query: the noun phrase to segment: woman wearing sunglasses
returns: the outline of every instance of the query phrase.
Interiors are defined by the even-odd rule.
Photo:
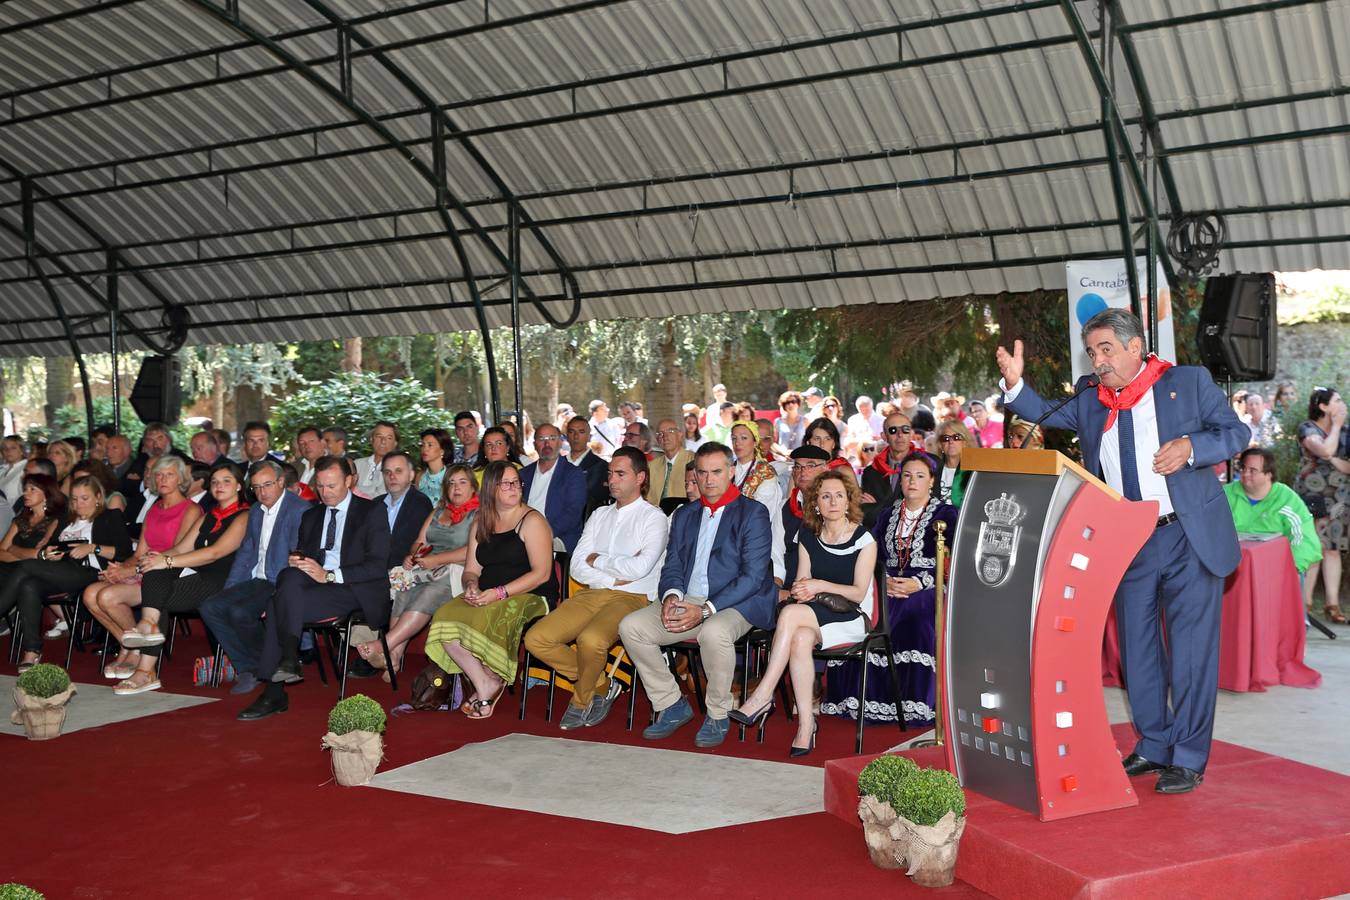
[[[970,472],[962,469],[960,463],[963,448],[972,444],[972,437],[969,431],[960,420],[948,419],[939,424],[936,433],[937,446],[942,465],[939,481],[935,493],[945,503],[959,509],[964,495]]]

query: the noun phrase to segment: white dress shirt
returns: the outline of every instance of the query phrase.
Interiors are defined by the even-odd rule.
[[[572,555],[570,576],[590,588],[612,589],[646,595],[651,602],[656,600],[668,536],[668,519],[659,509],[640,497],[622,507],[611,505],[598,508],[589,519]],[[593,564],[587,558],[593,553],[598,554]],[[629,583],[616,586],[620,579]]]
[[[782,508],[785,498],[778,476],[761,482],[752,499],[764,505],[769,513],[771,529],[771,561],[773,574],[781,583],[785,576],[784,551],[784,531],[782,521]],[[737,463],[735,469],[735,482],[739,488],[744,481],[752,466],[760,461],[756,458],[752,463]]]
[[[267,554],[272,536],[284,499],[284,494],[269,508],[262,503],[257,504],[263,516],[259,537],[258,548],[258,559],[251,573],[253,579],[267,580],[266,565]]]
[[[333,507],[323,507],[324,514],[319,536],[321,551],[324,544],[333,509],[337,511],[335,536],[332,548],[326,551],[324,555],[323,564],[324,569],[335,573],[335,581],[343,584],[343,577],[341,569],[341,551],[347,516],[351,503],[352,494],[349,492],[339,504]]]
[[[373,455],[361,458],[355,462],[356,476],[355,491],[366,499],[372,499],[384,493],[385,489],[381,465]]]
[[[27,460],[22,459],[12,464],[0,462],[0,492],[4,493],[7,505],[11,505],[22,496],[22,479]]]
[[[546,472],[541,465],[536,463],[532,477],[529,495],[526,502],[531,507],[542,512],[546,512],[546,504],[548,491],[551,480],[558,467],[558,462],[555,458],[554,463]]]

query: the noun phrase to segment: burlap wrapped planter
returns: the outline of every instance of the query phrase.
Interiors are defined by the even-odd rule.
[[[383,741],[381,733],[357,730],[341,735],[329,732],[322,738],[322,747],[330,751],[332,768],[336,782],[344,786],[359,786],[367,784],[373,776],[383,758]]]
[[[918,825],[898,815],[890,805],[870,795],[860,798],[859,811],[869,855],[874,864],[883,869],[906,868],[906,874],[917,884],[928,887],[944,887],[953,884],[959,842],[964,830],[966,818],[949,811],[933,826]]]
[[[11,723],[22,725],[28,738],[32,740],[49,740],[59,736],[63,727],[69,701],[76,692],[75,684],[71,684],[66,690],[46,698],[32,696],[17,686],[12,690],[16,708],[11,714]]]

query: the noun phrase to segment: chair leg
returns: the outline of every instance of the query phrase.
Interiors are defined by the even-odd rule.
[[[755,655],[756,665],[756,674],[761,676],[767,664],[767,658],[768,648],[767,645],[756,649]],[[765,739],[768,717],[767,715],[760,723],[757,729],[756,743],[763,744]]]
[[[632,679],[630,683],[630,696],[628,706],[626,727],[628,731],[632,731],[635,715],[636,698],[638,688],[640,681],[639,674],[634,664]]]
[[[551,723],[554,710],[557,675],[556,670],[554,670],[550,667],[549,681],[546,705],[546,721]],[[573,688],[575,692],[575,684]]]
[[[323,656],[323,652],[319,645],[320,634],[315,630],[311,629],[311,634],[314,640],[315,658],[318,667],[321,683],[326,686],[328,682]]]
[[[398,689],[398,674],[395,670],[392,661],[391,651],[387,642],[387,634],[385,629],[379,632],[381,647],[387,661],[388,671],[390,678],[391,690],[397,694]],[[350,635],[348,638],[348,647],[350,647]]]
[[[165,658],[171,659],[177,630],[178,619],[177,615],[169,614],[167,624],[168,626],[160,662],[161,665]]]
[[[345,698],[345,692],[347,681],[347,673],[349,666],[349,652],[351,632],[353,625],[349,617],[341,634],[339,651],[335,663],[336,676],[339,682],[339,700]],[[386,662],[388,657],[386,650]]]
[[[859,685],[855,749],[855,754],[861,754],[863,750],[863,742],[866,714],[866,705],[868,671],[869,667],[868,656],[872,643],[869,639],[863,646],[861,657],[861,675]]]
[[[525,719],[528,694],[528,683],[530,663],[532,656],[528,650],[525,650],[522,668],[523,673],[523,687],[520,693],[519,707],[518,712],[518,720],[522,721]]]
[[[78,603],[74,605],[72,613],[68,616],[69,620],[68,647],[65,662],[65,669],[69,672],[73,658],[73,654],[77,643],[79,643],[78,635],[79,621],[81,613],[83,609],[83,603]]]
[[[895,662],[892,639],[888,633],[883,635],[883,642],[886,653],[887,667],[890,674],[891,687],[895,699],[897,714],[897,721],[901,734],[905,734],[907,730],[903,707],[904,698],[901,693],[899,676]]]
[[[209,683],[211,688],[218,688],[221,684],[223,680],[223,667],[225,659],[225,654],[223,646],[217,641],[213,656],[212,674]]]
[[[749,690],[750,668],[752,651],[751,647],[747,644],[743,653],[743,663],[741,671],[741,691],[740,695],[741,703],[744,704]],[[738,724],[738,742],[744,742],[746,733],[746,727],[742,724]]]

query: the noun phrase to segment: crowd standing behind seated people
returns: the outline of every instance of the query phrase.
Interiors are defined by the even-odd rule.
[[[608,672],[611,648],[620,641],[641,676],[656,715],[646,738],[668,738],[694,714],[662,651],[673,644],[697,644],[707,678],[707,714],[694,739],[700,748],[720,745],[731,721],[755,723],[770,711],[779,678],[789,680],[801,702],[791,753],[809,753],[818,714],[927,721],[933,706],[935,522],[953,527],[970,473],[960,464],[965,447],[1042,447],[1042,431],[988,403],[941,391],[925,407],[912,383],[901,381],[874,403],[865,395],[852,400],[858,412],[845,423],[840,399],[815,388],[786,391],[763,407],[730,399],[720,384],[708,404],[647,411],[636,400],[592,400],[584,417],[564,402],[535,430],[523,410],[484,430],[480,414],[461,410],[450,429],[424,428],[411,456],[400,449],[399,425],[384,420],[368,426],[369,456],[350,460],[346,429],[321,423],[296,429],[284,460],[265,421],[246,422],[240,433],[244,471],[228,460],[230,434],[208,427],[192,435],[184,457],[163,424],[149,423],[137,454],[127,437],[100,426],[87,444],[78,434],[52,441],[30,458],[16,435],[0,441],[0,630],[19,627],[24,668],[67,629],[60,618],[45,632],[43,598],[57,590],[77,593],[121,647],[103,668],[119,695],[155,690],[164,616],[196,610],[239,674],[231,693],[262,691],[238,717],[255,720],[287,709],[284,686],[300,681],[305,623],[355,612],[386,635],[357,630],[352,676],[398,671],[419,633],[427,632],[426,654],[440,669],[466,677],[465,715],[485,719],[517,675],[519,643],[573,684],[572,700],[559,723],[565,731],[601,723],[623,688]],[[1338,590],[1350,508],[1344,488],[1350,473],[1345,406],[1336,390],[1316,388],[1297,436],[1301,459],[1293,490],[1278,482],[1270,445],[1280,434],[1272,409],[1290,408],[1292,385],[1282,384],[1277,400],[1247,391],[1240,401],[1253,438],[1225,492],[1240,531],[1286,535],[1310,600],[1320,574],[1326,585],[1326,617],[1341,623]],[[900,668],[902,697],[891,697],[887,673],[872,673],[863,708],[856,708],[858,663],[828,666],[822,687],[811,652],[861,638],[874,615],[873,568],[886,574],[882,587],[897,657],[879,663]],[[737,709],[731,690],[738,640],[752,627],[775,627],[768,672]],[[554,574],[573,579],[577,591],[550,612],[560,590]],[[836,593],[856,608],[831,609],[815,598]],[[555,573],[554,542],[571,554]]]

